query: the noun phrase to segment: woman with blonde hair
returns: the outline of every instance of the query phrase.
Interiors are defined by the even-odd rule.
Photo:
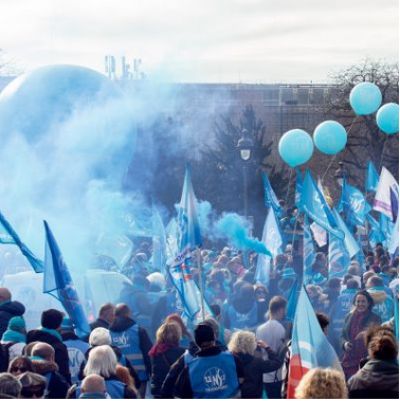
[[[279,357],[264,341],[257,341],[255,334],[249,331],[237,331],[232,336],[228,345],[229,351],[240,360],[243,367],[244,376],[244,380],[241,386],[241,398],[262,398],[263,388],[263,374],[266,373],[275,371],[281,367],[283,363],[283,358],[286,352],[286,346],[282,351]],[[268,360],[264,360],[260,357],[255,355],[257,348],[264,349],[268,356]]]
[[[170,321],[166,322],[160,326],[156,333],[156,342],[149,352],[151,362],[152,370],[150,383],[151,385],[151,392],[154,398],[161,398],[161,388],[165,378],[167,375],[171,366],[180,358],[185,351],[185,349],[179,346],[182,335],[182,330],[180,325],[171,319]]]
[[[348,394],[344,374],[336,370],[328,368],[329,369],[316,368],[309,371],[303,376],[295,391],[295,399],[344,399],[348,398]]]
[[[133,399],[137,398],[136,390],[132,387],[128,386],[119,379],[117,375],[117,358],[112,348],[108,344],[94,347],[89,354],[88,360],[84,369],[84,377],[94,374],[98,375],[104,378],[107,392],[111,398],[126,399],[124,398]],[[80,386],[72,386],[67,397],[68,398],[79,398],[81,391]]]

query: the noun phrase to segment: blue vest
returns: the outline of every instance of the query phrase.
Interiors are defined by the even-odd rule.
[[[376,314],[381,317],[381,322],[386,322],[391,319],[394,315],[394,304],[393,300],[389,297],[387,296],[385,300],[381,303],[375,303],[374,308],[373,306],[372,311]]]
[[[229,305],[228,310],[228,315],[230,323],[230,329],[241,329],[239,330],[247,329],[251,329],[256,327],[258,322],[257,305],[255,301],[254,304],[248,313],[244,314],[237,312],[233,305]]]
[[[143,381],[147,381],[148,377],[145,366],[142,352],[140,348],[139,333],[139,327],[136,323],[125,331],[120,332],[110,331],[111,336],[112,340],[112,344],[118,347],[122,353],[125,358],[129,360],[132,365],[137,373],[140,380]]]
[[[189,374],[191,386],[193,393],[193,398],[210,398],[225,399],[235,397],[239,390],[239,384],[236,371],[236,365],[232,354],[228,352],[223,352],[217,355],[206,357],[197,357],[191,360],[188,364]]]
[[[113,399],[124,399],[125,388],[125,384],[123,382],[116,380],[110,379],[112,380],[105,380],[106,390],[109,396]],[[79,399],[81,395],[81,388],[79,385],[76,389],[76,399]]]
[[[64,341],[68,351],[69,361],[69,366],[71,375],[72,385],[79,382],[78,374],[79,376],[80,367],[84,361],[86,362],[85,354],[89,347],[88,343],[78,339],[73,340],[68,340]]]

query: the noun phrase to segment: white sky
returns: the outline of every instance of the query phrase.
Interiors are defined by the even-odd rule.
[[[27,0],[0,0],[0,46],[22,69],[30,69],[41,65],[57,63],[79,64],[104,72],[104,55],[109,54],[143,59],[143,70],[150,76],[156,74],[178,81],[189,82],[248,82],[253,83],[326,81],[329,72],[358,62],[365,57],[395,62],[398,58],[398,0]]]

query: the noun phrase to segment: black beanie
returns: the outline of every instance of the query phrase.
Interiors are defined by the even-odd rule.
[[[197,326],[194,331],[195,341],[200,348],[202,344],[207,342],[211,342],[215,341],[215,337],[213,328],[210,326],[202,323],[198,325]]]

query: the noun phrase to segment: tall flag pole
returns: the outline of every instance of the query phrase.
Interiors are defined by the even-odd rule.
[[[21,240],[18,235],[10,224],[6,219],[0,211],[0,244],[8,244],[17,246],[28,261],[36,273],[43,273],[44,269],[43,261],[37,258],[30,250]]]
[[[83,308],[72,280],[69,270],[65,263],[57,243],[46,221],[44,221],[45,232],[46,236],[44,269],[43,284],[44,282],[43,292],[52,295],[59,300],[71,319],[77,331],[78,336],[83,337],[90,333],[90,328]]]
[[[343,372],[337,355],[321,328],[309,299],[303,286],[300,292],[295,315],[292,336],[292,351],[289,363],[288,388],[288,398],[294,398],[296,388],[302,377],[311,369],[319,367],[324,369],[329,367]]]
[[[256,282],[261,284],[268,288],[269,286],[269,279],[271,267],[271,263],[278,254],[282,253],[282,249],[283,241],[277,217],[276,217],[274,209],[271,207],[268,212],[265,222],[261,242],[266,245],[273,256],[262,253],[258,254],[255,278]]]

